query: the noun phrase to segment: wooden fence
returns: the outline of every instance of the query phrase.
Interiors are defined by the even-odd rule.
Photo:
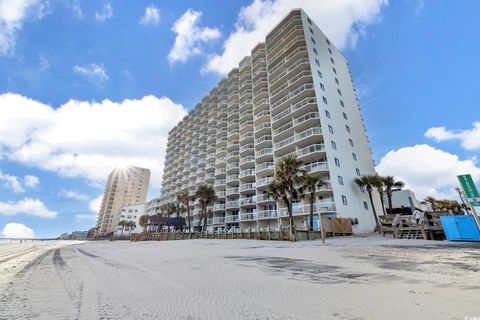
[[[171,240],[196,239],[247,239],[266,240],[289,241],[290,237],[289,228],[272,229],[268,228],[262,229],[244,229],[238,228],[229,232],[214,231],[198,232],[179,231],[151,233],[152,232],[144,232],[137,234],[117,236],[111,240],[120,240],[143,241],[154,240],[158,241]],[[343,218],[322,218],[322,222],[325,234],[328,237],[352,235],[352,230],[351,219]],[[297,229],[295,231],[295,237],[297,241],[321,239],[321,234],[319,230],[310,231]]]

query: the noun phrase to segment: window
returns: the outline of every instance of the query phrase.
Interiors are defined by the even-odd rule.
[[[312,24],[311,20],[309,19],[311,18],[307,18],[308,23],[311,24]]]
[[[335,165],[338,167],[340,167],[340,160],[337,158],[335,158]]]
[[[337,85],[339,85],[339,81],[336,77],[335,80],[335,81]]]
[[[320,88],[324,91],[325,91],[325,88],[323,84],[321,82],[320,84]]]
[[[319,59],[315,59],[315,63],[319,66],[320,66],[320,64],[318,60]]]
[[[320,78],[324,78],[323,77],[321,72],[317,70],[317,74]]]
[[[352,158],[356,161],[357,161],[357,157],[355,153],[352,153]]]
[[[317,48],[313,48],[314,53],[317,55],[318,55],[318,53],[316,49]]]
[[[326,117],[329,118],[330,118],[330,114],[328,110],[326,110],[325,113],[326,113]]]
[[[343,113],[343,116],[345,120],[348,120],[346,113]]]
[[[347,199],[345,195],[342,195],[342,202],[344,205],[348,205]]]
[[[365,192],[365,187],[364,186],[360,186],[360,189],[362,193]]]
[[[338,176],[338,181],[340,185],[344,185],[343,178],[344,177]]]
[[[357,167],[356,169],[356,173],[358,177],[359,176],[361,175],[360,172],[360,171]]]
[[[346,126],[346,130],[349,134],[351,132],[350,128],[347,124]]]
[[[340,96],[342,96],[342,94],[341,90],[337,88],[337,91]]]
[[[336,143],[333,141],[331,141],[332,148],[335,150],[337,149]]]
[[[313,44],[316,44],[316,42],[314,38],[312,37],[311,36],[311,40]]]
[[[333,67],[332,66],[332,70],[336,75],[337,73],[337,72],[335,68]]]
[[[314,32],[312,28],[310,26],[309,29],[312,34],[314,34]]]
[[[328,38],[327,37],[326,42],[329,46],[330,44],[330,42]]]
[[[364,209],[367,210],[368,210],[368,205],[366,201],[363,201]]]
[[[353,141],[352,139],[349,139],[349,144],[353,147],[354,146]]]
[[[334,64],[334,60],[331,56],[330,59],[330,60],[332,64]]]
[[[333,134],[334,133],[333,128],[331,125],[328,125],[328,128],[329,132]]]
[[[324,96],[322,96],[322,99],[325,104],[328,104],[327,98]]]
[[[340,105],[343,107],[344,107],[344,103],[341,99],[340,101]]]
[[[332,51],[329,47],[328,50],[331,55],[332,53]]]

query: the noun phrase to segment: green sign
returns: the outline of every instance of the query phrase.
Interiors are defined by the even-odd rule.
[[[461,175],[457,176],[458,179],[461,185],[468,200],[472,206],[480,206],[480,195],[472,178],[470,174],[466,174],[468,175]]]

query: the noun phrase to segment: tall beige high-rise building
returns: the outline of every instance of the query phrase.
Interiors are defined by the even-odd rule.
[[[322,211],[326,215],[352,218],[359,223],[354,226],[354,232],[372,231],[375,226],[368,194],[353,182],[357,176],[376,173],[348,63],[342,55],[303,10],[293,10],[267,35],[264,43],[259,43],[214,89],[169,133],[161,199],[163,203],[175,201],[175,194],[182,190],[188,190],[192,195],[199,184],[206,183],[214,187],[218,200],[209,209],[208,225],[210,229],[237,228],[251,229],[276,228],[288,225],[288,214],[284,203],[268,196],[268,186],[272,182],[276,163],[285,156],[294,155],[304,163],[303,169],[310,174],[321,177],[328,183],[316,192],[315,211]],[[296,199],[293,204],[294,222],[299,226],[305,226],[310,209],[307,199]],[[200,221],[200,203],[196,202],[192,207],[194,226]]]
[[[100,210],[98,214],[96,225],[97,229],[97,235],[104,235],[114,231],[119,221],[120,212],[121,208],[125,206],[138,204],[146,202],[150,177],[150,170],[143,168],[128,166],[129,167],[116,169],[111,172],[108,178],[103,196]]]

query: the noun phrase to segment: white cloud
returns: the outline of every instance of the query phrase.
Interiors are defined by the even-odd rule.
[[[60,195],[69,199],[77,200],[81,201],[88,200],[88,196],[79,192],[80,191],[74,190],[62,190],[60,193]]]
[[[9,215],[24,214],[41,217],[49,218],[53,218],[57,216],[57,212],[49,210],[41,200],[25,197],[24,199],[17,201],[0,202],[0,215]]]
[[[40,182],[39,178],[35,176],[31,175],[25,175],[24,178],[24,182],[25,186],[32,188],[36,187]]]
[[[90,221],[96,221],[97,216],[94,214],[88,214],[84,213],[86,214],[74,214],[76,222],[81,223],[79,222]]]
[[[321,0],[254,0],[250,5],[241,8],[234,30],[223,43],[223,50],[221,54],[212,56],[202,70],[204,72],[214,72],[224,75],[237,65],[244,56],[249,55],[256,44],[264,41],[267,34],[294,8],[303,8],[306,12],[320,28],[333,42],[340,49],[350,46],[354,47],[360,35],[365,34],[365,27],[378,19],[381,9],[388,4],[388,0]]]
[[[4,185],[8,188],[17,193],[20,193],[25,191],[18,178],[18,177],[9,174],[5,174],[0,171],[0,181],[3,181]]]
[[[28,17],[34,7],[35,8],[42,0],[0,0],[0,56],[12,56],[15,50],[16,36],[19,30],[21,30],[24,20]]]
[[[202,12],[195,11],[189,8],[173,25],[172,30],[176,35],[175,42],[168,56],[169,63],[172,63],[178,61],[184,62],[189,58],[195,55],[199,55],[203,52],[200,43],[209,41],[220,37],[220,33],[216,28],[202,27],[198,26],[201,18]]]
[[[95,213],[98,213],[100,210],[102,200],[103,196],[103,194],[100,195],[94,199],[90,201],[89,206],[90,210]]]
[[[70,8],[71,9],[78,19],[83,19],[84,16],[83,11],[80,4],[79,0],[75,0],[72,2],[67,2],[71,4],[69,6]]]
[[[425,132],[425,136],[434,140],[438,142],[450,140],[459,140],[463,148],[470,150],[480,149],[480,121],[473,122],[473,129],[457,130],[458,131],[449,130],[445,127],[434,127],[429,129]]]
[[[34,231],[30,228],[22,224],[18,223],[9,223],[4,226],[4,227],[1,234],[3,238],[29,238],[27,239],[35,238]]]
[[[168,133],[186,114],[186,109],[165,97],[146,96],[138,100],[125,100],[117,103],[108,100],[98,103],[71,100],[57,108],[41,103],[17,94],[1,94],[0,99],[0,156],[19,163],[55,172],[63,176],[82,177],[102,183],[114,168],[131,165],[149,168],[152,173],[151,183],[155,188],[159,188],[165,153]]]
[[[424,144],[401,148],[397,150],[393,150],[387,153],[381,160],[376,169],[380,175],[393,175],[398,179],[406,182],[408,188],[413,190],[420,200],[427,196],[432,196],[442,198],[456,198],[458,197],[454,189],[458,184],[457,179],[457,175],[464,174],[471,174],[475,181],[480,181],[480,169],[476,158],[461,160],[458,156],[435,148]]]
[[[96,11],[94,15],[95,19],[100,22],[103,22],[113,16],[113,9],[110,3],[109,2],[105,2],[103,5],[101,13]]]
[[[0,181],[3,181],[4,185],[8,188],[17,193],[25,192],[25,187],[33,188],[37,186],[40,182],[39,178],[35,176],[31,175],[25,175],[23,179],[23,186],[18,177],[8,174],[2,173],[0,170]]]
[[[144,16],[140,19],[140,24],[147,26],[148,25],[157,25],[160,21],[160,9],[153,5],[149,5],[151,6],[146,7]]]
[[[46,16],[51,14],[53,11],[51,4],[48,0],[46,0],[44,1],[38,5],[38,7],[36,11],[36,16],[38,19],[42,19]]]
[[[75,65],[73,68],[74,72],[85,77],[89,80],[97,84],[101,84],[109,79],[108,75],[103,65],[104,64],[97,65],[99,64],[93,63],[86,66],[81,66]]]

